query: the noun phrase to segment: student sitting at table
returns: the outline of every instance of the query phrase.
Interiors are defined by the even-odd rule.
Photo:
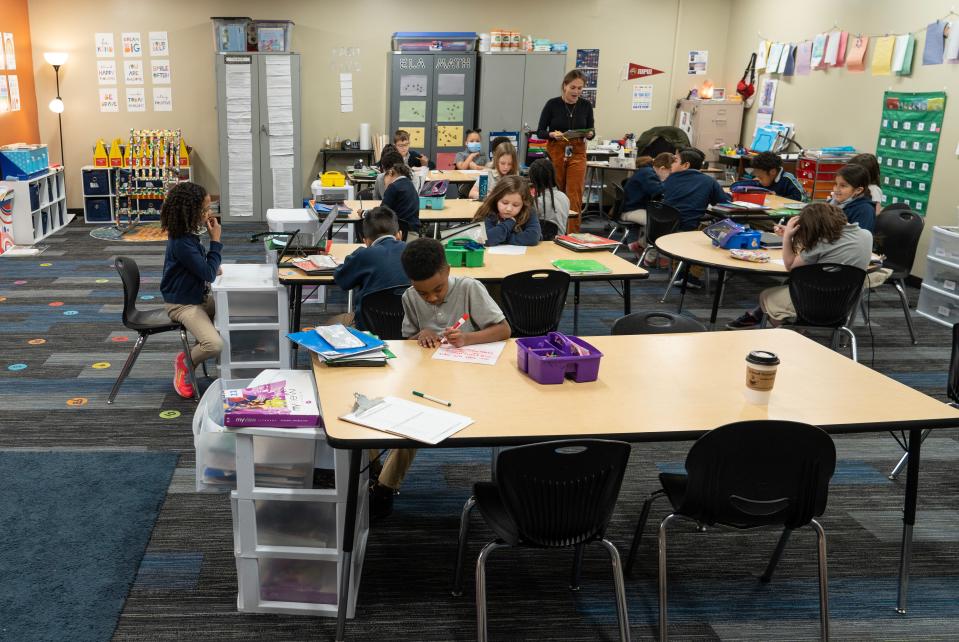
[[[641,228],[630,227],[626,238],[629,250],[638,255],[642,253],[645,240],[646,212],[645,207],[651,201],[661,198],[663,191],[663,181],[670,175],[674,155],[665,151],[655,157],[643,156],[636,159],[637,169],[625,184],[621,220],[638,224]]]
[[[381,290],[409,284],[402,267],[400,257],[407,244],[402,241],[396,214],[388,207],[380,206],[364,212],[362,222],[362,236],[365,247],[358,248],[345,258],[344,262],[335,269],[333,277],[336,284],[344,290],[354,290],[354,312],[343,318],[342,322],[348,325],[353,324],[360,330],[373,330],[363,326],[361,311],[363,296]]]
[[[807,201],[804,188],[796,177],[783,169],[782,160],[779,155],[771,152],[762,152],[751,158],[752,179],[745,179],[734,182],[731,187],[760,187],[768,189],[779,196],[798,201]]]
[[[542,230],[533,206],[529,183],[525,178],[518,176],[506,176],[498,181],[476,213],[472,221],[484,221],[488,247],[503,245],[536,246],[542,238]]]
[[[872,234],[855,223],[848,222],[842,208],[826,203],[815,203],[806,206],[798,215],[789,219],[785,226],[777,226],[776,232],[783,235],[783,263],[788,271],[801,266],[822,263],[831,263],[856,266],[865,270],[870,262],[873,241]],[[763,314],[767,315],[772,326],[796,320],[796,312],[790,296],[788,284],[764,289],[760,294],[760,306],[745,313],[734,321],[727,324],[727,328],[736,329],[755,327],[762,322]]]
[[[454,161],[455,168],[461,170],[472,170],[483,169],[488,160],[487,156],[481,153],[481,129],[471,129],[466,131],[466,149],[461,151],[456,154]]]
[[[394,134],[393,141],[396,148],[403,157],[406,164],[412,168],[421,167],[427,167],[431,170],[435,169],[435,163],[416,150],[411,148],[409,133],[405,130],[399,129]]]
[[[841,208],[850,223],[858,223],[860,227],[870,232],[874,231],[876,212],[876,208],[869,191],[870,182],[869,172],[863,167],[859,165],[847,164],[838,171],[836,178],[831,202]]]
[[[386,187],[381,205],[388,207],[396,214],[404,240],[412,240],[418,237],[421,225],[419,217],[419,196],[413,182],[410,168],[402,163],[397,163],[387,169],[384,181]]]
[[[877,157],[874,154],[866,153],[856,155],[849,159],[848,165],[858,165],[866,169],[869,175],[869,187],[868,189],[871,200],[875,203],[876,212],[877,216],[881,211],[883,200],[883,192],[880,186],[881,177],[880,168]]]
[[[488,185],[487,187],[488,193],[493,190],[497,181],[503,177],[519,175],[519,165],[516,150],[508,140],[497,145],[494,150],[491,164],[487,167]],[[475,200],[479,197],[479,179],[477,179],[470,191],[468,197]]]
[[[392,144],[387,144],[383,149],[378,166],[379,166],[379,172],[376,177],[374,182],[373,195],[373,200],[381,200],[386,189],[385,180],[386,174],[386,170],[392,167],[396,164],[404,164],[403,157]]]
[[[533,200],[533,215],[539,219],[543,240],[551,240],[558,235],[566,234],[570,207],[569,200],[565,193],[558,189],[556,182],[555,168],[549,158],[541,158],[534,161],[529,167],[528,174]]]
[[[473,278],[451,276],[443,245],[434,239],[420,238],[408,244],[401,257],[403,269],[413,284],[402,296],[404,315],[402,330],[404,337],[417,341],[423,348],[439,348],[444,340],[453,347],[507,340],[512,332],[503,312],[490,296],[483,284]],[[375,484],[371,487],[373,516],[378,518],[387,517],[392,511],[393,501],[416,454],[416,449],[393,449],[390,453]],[[465,314],[469,316],[459,329],[452,328]]]

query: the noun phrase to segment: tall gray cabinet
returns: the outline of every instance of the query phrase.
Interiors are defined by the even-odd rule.
[[[478,111],[477,122],[487,142],[493,132],[518,132],[520,147],[518,151],[521,163],[525,158],[527,140],[523,132],[536,129],[543,106],[547,100],[560,95],[563,76],[566,71],[566,53],[536,53],[517,52],[513,53],[483,53],[479,55]]]
[[[452,169],[455,155],[465,147],[465,130],[473,127],[474,119],[476,76],[476,56],[475,52],[453,53],[410,53],[390,52],[388,56],[390,71],[390,132],[403,128],[411,134],[411,147],[435,161],[438,169]]]
[[[221,53],[216,57],[216,75],[220,173],[220,210],[224,221],[264,221],[266,211],[271,208],[295,208],[302,204],[303,188],[301,156],[300,57],[297,53]]]

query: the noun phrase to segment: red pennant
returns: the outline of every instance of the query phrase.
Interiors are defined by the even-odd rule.
[[[647,77],[663,73],[665,73],[661,70],[655,69],[647,66],[629,63],[628,68],[628,79],[633,79]]]

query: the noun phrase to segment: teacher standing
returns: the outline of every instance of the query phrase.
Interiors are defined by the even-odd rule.
[[[582,197],[587,166],[586,141],[595,137],[593,109],[591,104],[580,97],[586,82],[586,74],[577,68],[568,72],[563,79],[561,95],[547,101],[542,111],[537,130],[537,136],[547,140],[547,152],[555,168],[558,186],[569,198],[571,209],[578,211],[582,209]],[[586,130],[585,135],[574,136],[566,134],[572,130]],[[578,227],[578,221],[571,226]]]

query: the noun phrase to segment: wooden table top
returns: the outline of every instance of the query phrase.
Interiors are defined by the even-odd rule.
[[[697,264],[720,268],[726,270],[745,271],[778,274],[786,274],[787,270],[782,262],[782,250],[777,248],[766,249],[771,259],[766,263],[756,263],[735,259],[730,256],[729,250],[713,246],[710,238],[701,231],[676,232],[663,236],[656,240],[655,244],[658,249],[671,257],[690,261]]]
[[[483,267],[476,268],[454,267],[450,269],[453,276],[469,276],[484,282],[499,282],[509,275],[530,270],[554,269],[552,261],[561,259],[566,260],[593,259],[612,270],[609,274],[570,276],[574,280],[584,281],[634,279],[648,278],[647,271],[626,260],[605,251],[583,252],[575,252],[551,242],[542,242],[535,246],[526,248],[526,253],[521,255],[511,255],[493,254],[487,249]],[[278,272],[281,283],[333,283],[332,275],[308,276],[297,268],[280,268]],[[331,254],[340,262],[362,244],[333,244]]]
[[[482,202],[469,199],[445,199],[443,210],[420,209],[419,216],[422,222],[466,222],[471,221]],[[345,201],[345,206],[353,211],[352,217],[359,221],[359,217],[356,212],[360,207],[361,202],[357,200]],[[370,209],[378,206],[383,202],[380,200],[362,200],[362,209]]]
[[[434,170],[429,172],[427,179],[432,181],[441,180],[446,180],[452,183],[474,183],[480,174],[485,172],[485,170],[471,170],[467,171],[459,170]]]
[[[409,341],[390,341],[390,348],[397,356],[384,368],[330,368],[313,360],[313,367],[325,419],[328,439],[335,447],[396,446],[405,440],[337,419],[351,410],[354,391],[373,397],[389,395],[412,400],[411,390],[420,390],[453,403],[450,411],[471,417],[475,423],[443,442],[443,446],[493,445],[572,437],[620,438],[630,441],[690,440],[715,427],[740,420],[777,419],[808,422],[834,433],[882,431],[893,428],[959,426],[959,411],[787,329],[740,332],[584,337],[603,353],[597,382],[540,385],[516,369],[516,347],[511,339],[494,367],[431,359],[433,351]],[[773,350],[782,360],[768,407],[745,403],[745,355],[756,349]]]

